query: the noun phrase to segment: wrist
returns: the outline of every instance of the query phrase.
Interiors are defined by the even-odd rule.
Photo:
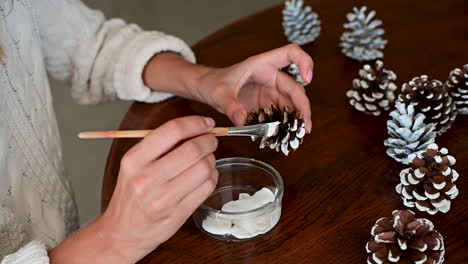
[[[118,231],[112,224],[106,222],[102,216],[95,220],[68,238],[55,248],[49,252],[51,263],[135,263],[144,256],[138,250],[134,245],[126,245],[123,240],[116,239]]]
[[[183,97],[195,100],[202,101],[203,99],[202,95],[200,92],[200,81],[205,74],[211,69],[204,66],[193,64],[187,61],[178,54],[170,52],[158,53],[150,59],[144,69],[142,77],[145,85],[156,91],[170,93]]]

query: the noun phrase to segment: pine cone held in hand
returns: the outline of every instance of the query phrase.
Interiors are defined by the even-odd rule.
[[[384,111],[388,111],[395,98],[394,92],[397,88],[393,81],[396,80],[396,76],[392,71],[384,69],[382,61],[379,60],[375,62],[375,68],[372,68],[369,64],[364,65],[363,69],[359,70],[359,78],[353,79],[353,89],[348,90],[346,94],[350,101],[350,104],[359,111],[377,116],[381,114]]]
[[[354,13],[348,13],[347,15],[348,23],[344,24],[344,28],[351,31],[346,31],[342,34],[340,46],[342,47],[342,51],[346,56],[359,61],[365,61],[378,59],[383,57],[383,53],[382,51],[387,43],[387,40],[382,39],[381,36],[386,32],[381,28],[378,27],[382,25],[382,20],[372,20],[377,12],[371,10],[367,16],[366,13],[367,7],[363,6],[360,10],[356,7],[353,8]]]
[[[303,45],[312,42],[319,36],[321,29],[321,22],[318,18],[317,13],[313,12],[310,6],[303,8],[303,0],[289,0],[285,2],[285,6],[282,12],[283,14],[283,23],[284,33],[287,38],[289,42],[298,44],[299,45]]]
[[[387,121],[387,127],[390,137],[384,141],[384,145],[388,147],[387,154],[395,160],[404,164],[408,164],[407,157],[411,154],[426,150],[431,143],[434,143],[436,135],[435,130],[435,124],[431,123],[427,124],[424,123],[425,118],[424,114],[420,113],[416,114],[414,108],[414,104],[407,105],[401,102],[396,102],[396,109],[389,114],[393,118]]]
[[[438,264],[443,263],[445,252],[444,243],[442,235],[434,229],[433,223],[427,219],[421,218],[415,218],[413,212],[409,210],[395,210],[392,214],[392,219],[385,217],[377,220],[371,231],[372,238],[366,245],[366,250],[369,256],[366,262],[370,264],[393,263]]]
[[[463,114],[468,114],[468,64],[465,64],[462,69],[457,68],[450,72],[449,78],[446,83],[446,86],[456,106],[458,113]]]
[[[289,152],[297,149],[302,142],[306,133],[305,128],[305,124],[301,114],[297,110],[292,110],[286,106],[282,108],[274,105],[269,108],[261,109],[255,112],[249,112],[248,115],[246,124],[250,125],[280,121],[278,132],[274,137],[262,137],[260,144],[260,148],[269,147],[279,152],[280,150],[287,156]],[[256,140],[256,137],[251,139]]]
[[[427,75],[420,75],[422,76],[413,78],[410,82],[403,84],[401,93],[399,96],[398,100],[407,104],[411,103],[415,105],[415,109],[417,113],[423,113],[426,117],[425,123],[436,123],[436,133],[439,135],[443,133],[448,129],[449,129],[456,117],[455,105],[441,81],[435,80],[429,80]]]
[[[293,63],[294,64],[290,64],[287,69],[287,73],[291,76],[299,83],[303,86],[305,86],[309,84],[303,80],[301,76],[300,69],[297,65]]]
[[[397,193],[401,195],[404,205],[408,207],[416,207],[419,211],[424,211],[432,215],[438,212],[446,213],[450,210],[451,200],[455,199],[459,192],[454,182],[458,179],[459,175],[451,166],[455,164],[456,160],[453,156],[448,155],[448,150],[444,148],[439,149],[437,145],[433,142],[425,152],[421,152],[417,155],[413,154],[409,155],[408,160],[411,167],[401,171],[400,176],[400,182],[396,187]]]

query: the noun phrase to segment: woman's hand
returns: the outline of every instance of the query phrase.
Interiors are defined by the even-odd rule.
[[[244,61],[226,68],[210,68],[189,63],[176,54],[170,53],[158,54],[150,60],[143,74],[144,82],[154,90],[172,93],[187,98],[200,101],[212,106],[229,117],[233,123],[239,126],[245,123],[248,111],[275,104],[292,106],[302,112],[305,122],[307,131],[310,132],[312,125],[310,103],[306,95],[304,87],[298,83],[280,69],[294,63],[300,67],[302,80],[310,82],[312,78],[313,62],[309,55],[296,45],[292,44],[251,57]]]
[[[206,103],[214,107],[220,112],[224,113],[230,118],[232,122],[239,126],[243,125],[246,121],[247,111],[254,110],[275,104],[292,106],[302,112],[306,125],[307,132],[310,132],[312,125],[310,103],[306,95],[304,87],[298,83],[287,74],[279,70],[293,63],[297,64],[301,70],[301,77],[308,82],[312,80],[313,61],[299,46],[291,44],[274,50],[251,57],[244,61],[227,68],[217,69],[209,69],[200,79],[198,89],[200,95],[201,101]]]
[[[217,147],[217,138],[211,134],[207,134],[214,125],[214,121],[210,118],[193,116],[176,119],[168,122],[157,129],[128,151],[123,157],[117,183],[111,200],[107,209],[103,215],[95,221],[72,236],[52,251],[50,255],[54,263],[64,259],[68,263],[73,263],[72,251],[80,255],[76,260],[82,263],[134,263],[149,253],[172,236],[211,193],[215,188],[218,177],[213,153]]]

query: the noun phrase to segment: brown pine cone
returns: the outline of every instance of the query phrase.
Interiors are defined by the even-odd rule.
[[[428,80],[428,76],[424,75],[420,75],[422,76],[413,78],[410,82],[403,84],[401,93],[398,100],[407,104],[413,103],[415,106],[416,113],[423,113],[426,117],[425,123],[436,123],[436,131],[439,136],[441,134],[448,130],[456,117],[456,107],[443,84],[438,80]]]
[[[408,160],[411,167],[401,171],[400,176],[400,182],[395,189],[401,196],[406,207],[416,207],[418,210],[427,212],[432,215],[438,212],[446,213],[450,210],[451,202],[457,196],[459,192],[454,182],[458,179],[459,175],[455,170],[449,167],[455,164],[456,160],[453,156],[448,155],[448,150],[445,148],[438,149],[438,147],[435,143],[431,143],[425,152],[418,153],[418,155],[412,154],[408,156]]]
[[[468,114],[468,64],[463,65],[463,69],[457,68],[450,72],[449,78],[446,83],[446,86],[456,106],[458,113],[463,114]]]
[[[302,142],[306,132],[305,129],[305,124],[301,113],[286,106],[282,108],[274,105],[269,108],[265,108],[254,112],[249,112],[248,115],[246,124],[250,125],[280,121],[278,133],[271,137],[264,137],[261,139],[260,148],[269,147],[276,150],[278,153],[280,150],[286,155],[288,155],[290,151],[297,149]],[[256,140],[256,137],[251,139]]]
[[[432,222],[427,219],[421,218],[415,218],[413,212],[409,210],[394,210],[391,219],[385,217],[377,220],[371,231],[372,238],[366,245],[366,250],[369,255],[367,261],[369,264],[392,263],[436,264],[443,263],[445,251],[443,238],[441,234],[435,230]]]
[[[382,61],[379,60],[375,62],[375,68],[373,68],[367,64],[359,71],[359,78],[353,79],[353,89],[347,91],[346,95],[349,99],[351,105],[356,109],[367,114],[371,114],[376,116],[380,115],[383,111],[388,111],[395,99],[394,92],[397,88],[393,81],[396,80],[396,76],[392,71],[384,69]]]

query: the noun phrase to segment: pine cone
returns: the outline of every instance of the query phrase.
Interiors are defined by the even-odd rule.
[[[371,10],[367,16],[365,13],[368,7],[364,6],[358,10],[357,6],[353,8],[354,13],[348,13],[347,18],[349,22],[343,25],[345,29],[349,29],[352,31],[345,31],[341,37],[341,43],[342,51],[346,56],[359,61],[375,60],[383,57],[383,50],[388,42],[380,37],[386,32],[381,28],[377,28],[382,25],[382,20],[372,20],[377,12]]]
[[[399,162],[404,164],[408,164],[407,157],[411,154],[426,150],[431,143],[434,143],[436,135],[435,131],[435,124],[431,123],[427,124],[424,123],[425,116],[421,113],[415,114],[414,105],[407,105],[398,101],[396,104],[396,109],[389,114],[393,118],[387,122],[387,126],[390,137],[384,141],[384,145],[388,147],[387,154]]]
[[[286,106],[282,108],[273,105],[269,108],[265,108],[255,112],[248,112],[247,125],[252,125],[256,124],[274,122],[279,121],[280,123],[278,132],[275,136],[269,137],[264,137],[261,139],[260,148],[269,147],[279,152],[280,150],[287,156],[290,151],[297,149],[302,142],[306,132],[305,129],[305,124],[301,114],[295,110],[291,110]],[[251,139],[256,140],[256,137]]]
[[[439,150],[437,145],[434,143],[429,145],[427,150],[417,155],[413,154],[408,156],[410,167],[401,171],[400,176],[400,182],[396,187],[397,193],[401,195],[405,206],[410,207],[416,207],[418,210],[427,212],[432,215],[438,212],[446,213],[450,210],[451,202],[457,196],[459,192],[454,182],[458,179],[459,175],[455,170],[449,167],[455,164],[456,160],[453,156],[448,155],[448,151],[445,147]]]
[[[456,117],[455,105],[453,102],[446,89],[440,81],[436,80],[428,80],[428,76],[424,75],[420,75],[422,76],[413,78],[410,82],[403,84],[401,93],[398,100],[407,104],[411,103],[415,105],[416,113],[423,113],[426,117],[426,123],[436,123],[436,133],[439,135],[443,133],[448,129],[449,129]]]
[[[353,80],[353,89],[347,91],[346,95],[350,100],[350,104],[358,110],[367,114],[371,114],[376,116],[380,115],[383,111],[388,111],[395,98],[394,92],[397,87],[392,81],[396,80],[396,75],[391,71],[383,68],[383,62],[379,60],[375,62],[375,70],[370,65],[366,64],[359,72],[360,79],[357,78]]]
[[[422,218],[415,218],[413,212],[409,210],[395,210],[392,214],[392,219],[385,217],[377,220],[371,231],[372,238],[366,245],[366,250],[369,256],[366,262],[370,264],[385,263],[402,263],[435,264],[443,263],[445,252],[444,243],[442,235],[434,229],[434,225],[430,220]]]
[[[295,80],[303,86],[305,86],[309,84],[303,80],[300,74],[300,68],[295,64],[290,64],[288,68],[287,69],[287,73],[292,76]]]
[[[312,11],[311,7],[308,6],[304,8],[303,5],[303,0],[289,0],[285,2],[285,7],[282,12],[283,14],[283,23],[284,33],[287,38],[289,42],[298,44],[299,45],[303,45],[312,42],[319,36],[321,29],[321,22],[318,18],[318,14]]]
[[[456,106],[458,113],[463,114],[468,114],[468,64],[465,64],[462,69],[457,68],[450,72],[449,78],[446,83],[446,86]]]

